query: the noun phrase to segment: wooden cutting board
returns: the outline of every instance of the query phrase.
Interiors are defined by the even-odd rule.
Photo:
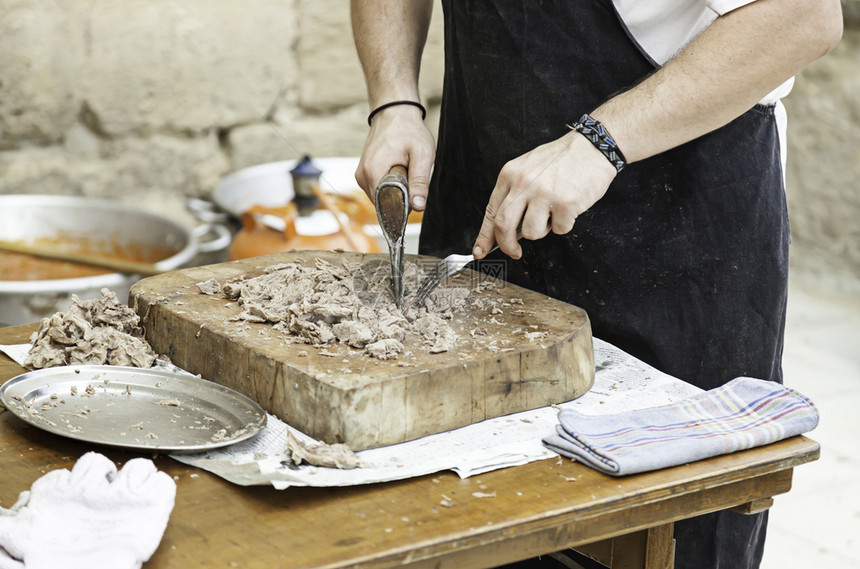
[[[222,296],[202,294],[197,284],[215,278],[219,283],[258,276],[270,265],[293,262],[311,266],[317,257],[338,265],[344,261],[386,263],[388,256],[338,252],[306,251],[284,253],[175,271],[143,279],[131,287],[130,303],[141,317],[148,341],[158,353],[168,355],[175,365],[249,395],[270,412],[305,433],[328,443],[346,443],[356,451],[397,443],[492,418],[574,399],[589,390],[594,381],[594,359],[590,322],[582,309],[467,269],[449,281],[449,286],[469,286],[472,293],[497,300],[495,311],[477,309],[455,315],[450,324],[459,338],[450,351],[431,355],[416,338],[405,340],[405,352],[396,360],[378,360],[345,345],[335,343],[320,347],[294,343],[270,325],[235,321],[241,307]],[[432,263],[433,258],[407,256],[407,262]]]

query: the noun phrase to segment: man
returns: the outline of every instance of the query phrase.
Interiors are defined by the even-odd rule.
[[[585,308],[596,334],[664,371],[708,390],[742,374],[779,381],[786,299],[789,233],[783,180],[784,114],[778,99],[790,90],[792,76],[833,47],[842,35],[839,0],[662,0],[651,2],[596,0],[443,0],[446,64],[438,147],[424,123],[418,90],[419,63],[432,7],[431,0],[352,0],[353,31],[368,86],[371,128],[355,178],[370,196],[378,180],[395,163],[408,167],[412,208],[425,211],[420,251],[439,256],[471,250],[480,259],[496,244],[515,261],[508,263],[508,280]],[[720,512],[676,524],[676,567],[739,569],[759,567],[767,517]]]

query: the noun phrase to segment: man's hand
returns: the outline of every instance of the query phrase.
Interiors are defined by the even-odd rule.
[[[434,0],[351,0],[351,19],[356,47],[366,80],[371,110],[394,101],[419,101],[418,80],[421,56],[427,36]],[[407,167],[412,209],[424,211],[430,174],[435,151],[435,140],[423,122],[420,109],[410,105],[397,105],[385,108],[374,115],[356,175],[356,180],[373,202],[376,185],[392,166],[399,165]]]
[[[617,173],[615,167],[580,133],[572,132],[556,140],[541,146],[509,162],[502,168],[487,207],[480,232],[473,248],[473,255],[480,260],[497,242],[503,252],[516,259],[521,258],[522,250],[518,242],[518,230],[523,238],[531,240],[541,239],[549,233],[565,234],[571,231],[577,217],[587,210],[603,196]]]
[[[623,151],[628,163],[636,162],[680,145],[720,127],[742,114],[768,93],[832,48],[838,42],[842,32],[840,1],[770,0],[749,3],[720,17],[671,61],[640,83],[605,102],[589,114],[603,123]],[[575,217],[585,211],[601,197],[614,177],[614,168],[583,136],[571,133],[558,140],[540,147],[510,162],[503,168],[489,202],[484,221],[472,254],[481,259],[496,241],[504,252],[517,259],[522,253],[516,239],[516,227],[522,223],[522,236],[528,239],[539,239],[551,231],[566,234],[572,227]]]
[[[407,104],[386,108],[373,118],[371,129],[365,144],[355,177],[359,185],[373,202],[376,187],[380,179],[395,165],[404,165],[407,169],[411,208],[421,212],[425,206],[431,170],[435,153],[435,139],[422,120],[420,110]]]

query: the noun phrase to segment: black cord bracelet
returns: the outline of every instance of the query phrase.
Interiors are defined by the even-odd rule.
[[[614,140],[602,123],[593,118],[588,114],[584,114],[579,121],[567,126],[578,132],[587,138],[612,164],[619,173],[626,165],[626,159]]]
[[[374,116],[381,111],[387,108],[398,105],[409,105],[414,106],[420,109],[422,114],[422,120],[425,120],[427,112],[425,107],[419,102],[408,100],[401,100],[397,101],[394,101],[381,105],[370,112],[367,121],[369,126],[372,126],[371,122]]]

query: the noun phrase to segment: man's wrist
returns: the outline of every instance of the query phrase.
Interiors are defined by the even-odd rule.
[[[626,165],[627,161],[623,153],[615,140],[604,125],[599,121],[588,114],[584,114],[579,120],[567,126],[580,134],[594,146],[609,162],[616,170],[616,172],[620,172]]]
[[[573,158],[578,161],[587,160],[589,165],[593,167],[595,172],[607,176],[607,184],[611,182],[618,174],[617,170],[606,158],[601,152],[584,137],[576,131],[571,131],[566,135],[568,138],[568,151]]]
[[[384,103],[377,106],[369,113],[367,121],[369,126],[372,126],[372,120],[377,114],[387,109],[399,106],[407,106],[417,108],[421,113],[422,121],[426,118],[427,112],[426,108],[418,101],[403,99],[405,100],[395,100]]]

